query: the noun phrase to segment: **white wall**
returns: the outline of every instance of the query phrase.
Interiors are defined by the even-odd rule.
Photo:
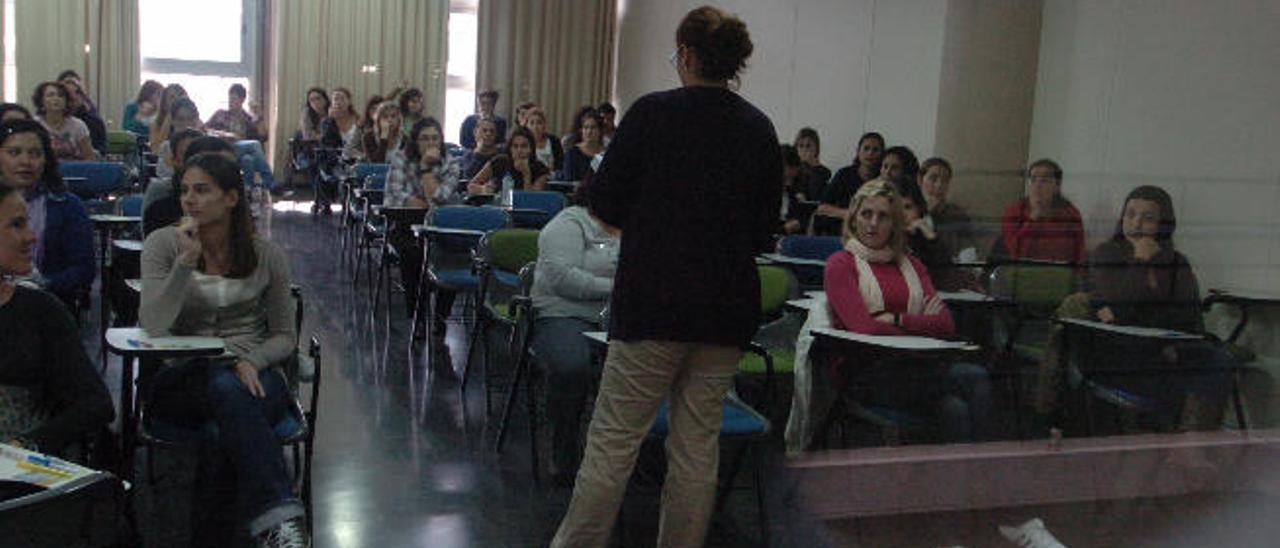
[[[1068,173],[1063,190],[1081,209],[1096,241],[1111,232],[1125,193],[1139,184],[1156,184],[1171,192],[1179,220],[1176,242],[1196,267],[1202,286],[1280,291],[1280,164],[1273,159],[1280,148],[1280,50],[1280,2],[1269,0],[1234,0],[1215,2],[1193,0],[1048,0],[1045,5],[1030,155],[1058,157]]]
[[[774,1],[728,0],[715,4],[739,15],[748,25],[756,49],[742,78],[741,93],[771,117],[782,141],[791,142],[797,130],[807,125],[818,130],[823,140],[823,162],[834,169],[849,163],[859,134],[871,130],[883,132],[891,144],[905,143],[923,156],[933,152],[946,8],[945,0],[780,0]],[[706,1],[670,0],[620,0],[619,11],[617,97],[622,109],[644,93],[678,86],[678,80],[667,59],[674,48],[674,32],[686,12]]]

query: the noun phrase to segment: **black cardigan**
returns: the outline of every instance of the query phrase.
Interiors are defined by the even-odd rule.
[[[687,87],[645,95],[632,106],[618,128],[599,172],[588,189],[591,208],[605,223],[622,228],[623,235],[611,306],[611,338],[627,341],[662,340],[742,346],[750,340],[760,324],[760,290],[754,255],[769,248],[779,209],[782,190],[782,162],[773,125],[763,113],[730,90],[711,87]]]
[[[79,339],[79,331],[65,307],[52,294],[19,286],[8,303],[0,306],[0,368],[0,384],[27,388],[33,391],[37,400],[50,414],[50,418],[34,430],[20,435],[36,443],[40,451],[51,454],[60,454],[69,443],[86,439],[112,420],[114,411],[112,402],[103,381],[89,359]]]

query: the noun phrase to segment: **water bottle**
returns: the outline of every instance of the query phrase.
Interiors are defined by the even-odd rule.
[[[508,208],[512,207],[515,183],[513,176],[511,174],[507,174],[503,177],[501,186],[498,205]]]

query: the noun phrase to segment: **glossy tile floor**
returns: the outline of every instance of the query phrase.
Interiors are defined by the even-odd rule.
[[[304,289],[306,308],[303,336],[317,335],[322,343],[324,371],[314,465],[315,545],[322,547],[393,547],[546,546],[567,506],[570,490],[531,481],[527,419],[522,403],[516,412],[508,444],[500,456],[493,450],[501,387],[495,382],[491,412],[486,415],[484,374],[477,366],[463,399],[458,375],[467,351],[464,325],[455,313],[446,338],[447,351],[428,359],[420,344],[410,349],[402,294],[393,295],[389,320],[385,301],[376,315],[372,312],[364,274],[357,286],[352,284],[353,269],[342,259],[338,216],[315,218],[306,213],[307,203],[280,202],[270,219],[269,237],[288,252],[293,281]],[[156,454],[157,483],[150,486],[140,466],[137,505],[143,537],[152,546],[188,545],[190,485],[194,458],[165,450]],[[745,467],[726,509],[717,516],[708,544],[715,546],[752,546],[761,544],[750,469]],[[768,489],[773,545],[821,546],[819,528],[796,518],[785,479],[771,466]],[[622,513],[627,546],[652,545],[656,525],[657,489],[634,481]],[[115,390],[118,366],[110,366],[108,382]]]

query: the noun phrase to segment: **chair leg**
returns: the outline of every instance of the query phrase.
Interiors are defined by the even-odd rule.
[[[737,476],[750,445],[743,441],[743,447],[736,452],[731,460],[727,475],[724,483],[717,494],[714,508],[717,513],[721,512],[733,487],[734,480]]]
[[[146,448],[147,470],[149,484],[154,486],[156,482],[154,472],[154,447],[152,444],[148,444]]]
[[[536,384],[533,380],[532,370],[529,373],[526,381],[527,403],[530,438],[530,450],[531,476],[535,486],[540,485],[540,470],[538,454],[538,440],[537,425],[538,421],[536,388]]]
[[[761,545],[767,548],[770,540],[769,517],[766,511],[766,486],[758,452],[754,455],[752,455],[755,459],[752,464],[754,480],[756,487],[757,517],[760,526],[761,540]]]
[[[470,341],[468,345],[466,358],[464,361],[460,386],[461,393],[465,394],[471,367],[471,360],[476,350],[476,346],[481,338],[481,334],[487,329],[487,320],[480,317],[478,311],[477,322],[473,328],[470,337]],[[485,346],[488,345],[484,343],[479,343]]]

